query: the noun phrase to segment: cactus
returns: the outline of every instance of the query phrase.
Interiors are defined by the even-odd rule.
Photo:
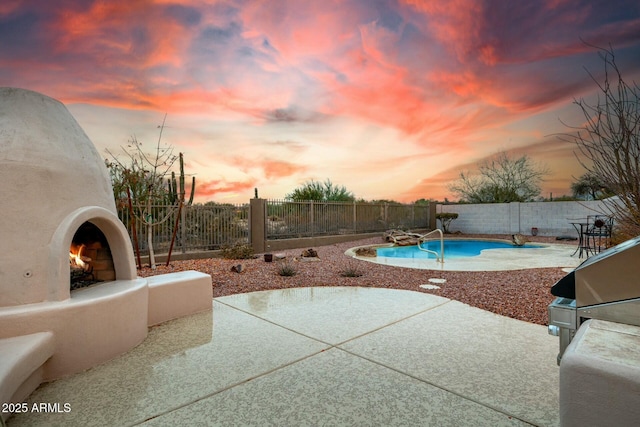
[[[192,178],[192,182],[189,200],[188,200],[187,204],[190,205],[192,205],[194,197],[195,191],[195,187],[196,179],[194,175]]]
[[[174,204],[178,201],[177,188],[175,174],[173,171],[171,174],[171,178],[167,179],[168,190],[167,195],[168,203],[170,204]]]
[[[179,201],[185,202],[185,180],[184,167],[183,154],[179,152],[179,162],[180,174],[177,182],[175,172],[171,172],[171,178],[167,179],[168,185],[167,197],[170,204],[174,204]],[[189,199],[186,203],[188,205],[192,205],[195,192],[195,177],[192,177],[192,182]],[[179,186],[177,185],[179,180]]]
[[[180,199],[184,202],[185,191],[184,186],[185,188],[184,170],[183,153],[179,153],[179,158],[180,178]]]

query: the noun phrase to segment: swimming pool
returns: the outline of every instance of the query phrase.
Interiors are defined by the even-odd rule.
[[[445,239],[445,253],[444,262],[438,262],[433,255],[421,251],[414,246],[394,247],[389,244],[371,244],[348,249],[344,254],[360,261],[390,266],[416,269],[450,271],[497,271],[555,267],[564,268],[576,268],[582,261],[577,257],[572,256],[575,249],[575,245],[544,243],[528,243],[522,247],[516,247],[507,240],[462,238],[458,239]],[[467,243],[460,244],[467,247],[466,255],[454,255],[454,246],[466,241],[473,241],[486,246],[476,255],[470,255],[470,250],[474,245]],[[377,250],[377,256],[359,256],[356,251],[364,248]],[[436,252],[440,251],[440,239],[429,242],[437,247]],[[383,254],[387,249],[392,249],[384,256]],[[474,250],[479,251],[476,245]]]
[[[519,250],[545,247],[543,245],[539,245],[527,243],[523,246],[517,246],[505,241],[500,241],[469,239],[444,239],[444,245],[445,259],[473,257],[480,255],[484,250],[503,249],[508,249]],[[420,250],[417,246],[400,246],[398,247],[381,247],[377,248],[377,257],[420,259],[435,259],[435,254]],[[440,253],[440,240],[431,240],[422,243],[421,247]]]

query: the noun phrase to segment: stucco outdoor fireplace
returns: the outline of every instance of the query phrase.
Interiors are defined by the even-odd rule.
[[[109,176],[103,160],[87,136],[62,103],[35,92],[12,88],[0,88],[0,199],[2,203],[2,218],[0,225],[0,402],[15,401],[24,398],[41,382],[84,370],[127,351],[146,338],[148,326],[174,318],[212,308],[211,277],[196,271],[157,276],[147,279],[137,277],[132,247],[127,231],[117,216]]]

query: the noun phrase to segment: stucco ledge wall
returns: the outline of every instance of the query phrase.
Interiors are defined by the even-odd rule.
[[[148,330],[148,310],[149,290],[146,278],[130,281],[116,281],[80,290],[74,291],[68,300],[49,302],[4,308],[0,309],[0,339],[46,331],[53,331],[55,348],[53,356],[44,365],[43,381],[48,381],[86,370],[91,367],[109,360],[132,349],[146,338]]]

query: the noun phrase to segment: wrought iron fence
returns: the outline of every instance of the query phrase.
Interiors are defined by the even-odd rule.
[[[173,253],[218,249],[239,244],[247,244],[251,242],[250,231],[252,226],[266,230],[266,239],[278,239],[373,232],[396,228],[414,229],[429,227],[429,205],[407,205],[388,203],[358,202],[325,202],[278,200],[265,200],[266,216],[258,218],[249,218],[249,204],[225,204],[209,203],[202,205],[183,206],[181,211],[174,205],[154,205],[149,209],[145,206],[133,206],[134,217],[127,207],[119,210],[119,216],[133,240],[133,226],[136,231],[138,246],[143,253],[148,250],[150,237],[156,254],[167,253],[174,238]],[[152,223],[150,232],[147,223]]]
[[[382,231],[393,228],[427,228],[429,221],[429,205],[409,205],[385,203],[361,202],[336,202],[296,201],[272,199],[267,201],[266,211],[267,215],[266,228],[267,239],[278,239],[327,235],[348,234]]]
[[[119,210],[119,216],[132,237],[134,223],[136,231],[138,244],[141,251],[148,250],[149,231],[146,223],[152,223],[151,235],[154,252],[160,254],[168,251],[175,232],[173,252],[184,252],[200,250],[213,250],[232,245],[249,243],[249,206],[245,204],[220,204],[208,203],[203,205],[185,205],[180,211],[176,205],[153,205],[150,210],[145,206],[132,206],[135,214],[133,218],[128,208]]]

